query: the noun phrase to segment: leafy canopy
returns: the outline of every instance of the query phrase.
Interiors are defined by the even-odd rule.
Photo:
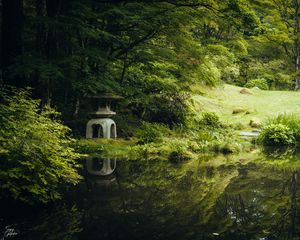
[[[61,198],[58,192],[58,186],[62,183],[68,183],[73,184],[77,183],[80,178],[76,170],[76,159],[80,156],[68,145],[74,140],[68,136],[69,129],[60,122],[57,118],[57,112],[48,105],[40,109],[40,101],[30,99],[28,90],[1,90],[0,94],[1,98],[0,109],[0,157],[1,161],[0,170],[0,180],[1,198],[7,197],[17,199],[27,203],[38,202],[46,202]]]

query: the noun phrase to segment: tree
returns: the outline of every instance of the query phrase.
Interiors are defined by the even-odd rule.
[[[11,198],[29,203],[40,202],[46,203],[60,198],[60,194],[57,187],[63,183],[77,183],[80,178],[76,170],[76,159],[80,156],[68,145],[73,141],[68,135],[69,129],[63,125],[56,118],[57,112],[47,106],[40,108],[40,101],[30,99],[28,91],[23,90],[15,91],[5,91],[1,90],[0,119],[0,156],[1,160],[0,175],[0,185],[1,193],[0,198]]]
[[[285,0],[281,1],[277,0],[269,0],[263,2],[265,8],[263,11],[260,9],[261,20],[262,26],[261,24],[259,31],[259,35],[255,38],[259,41],[269,43],[270,46],[274,45],[274,48],[280,47],[282,51],[285,55],[284,57],[288,64],[289,64],[289,68],[293,71],[292,77],[294,81],[294,90],[299,90],[299,78],[300,56],[300,27],[299,22],[300,6],[300,2],[297,0]],[[278,55],[277,58],[281,58]]]
[[[23,47],[23,0],[3,0],[2,5],[2,19],[1,24],[2,22],[1,51],[2,55],[1,60],[2,65],[1,70],[3,71],[4,83],[20,87],[24,86],[24,82],[19,78],[12,78],[9,76],[9,72],[8,68],[12,66],[15,62],[17,57],[22,53]]]

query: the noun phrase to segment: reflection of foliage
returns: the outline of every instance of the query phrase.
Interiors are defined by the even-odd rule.
[[[232,178],[236,176],[237,172],[233,169],[225,167],[222,172],[213,167],[199,166],[197,161],[175,166],[165,161],[152,160],[150,161],[133,161],[128,166],[124,164],[124,168],[119,167],[120,183],[124,192],[123,197],[123,202],[120,206],[115,205],[114,211],[120,215],[128,224],[131,224],[130,219],[134,218],[143,219],[142,223],[158,223],[160,229],[168,229],[165,231],[159,231],[156,224],[151,225],[147,225],[147,231],[154,231],[159,234],[159,238],[165,238],[176,237],[176,239],[185,239],[191,232],[191,226],[193,230],[198,229],[199,233],[204,226],[209,220],[214,206],[218,198],[222,193]],[[143,237],[145,233],[145,229],[136,229],[133,223],[128,228],[135,231],[135,236],[139,237]],[[176,224],[177,228],[173,228]]]
[[[116,175],[117,179],[110,187],[103,189],[95,180],[95,186],[80,194],[80,206],[85,213],[80,215],[76,209],[69,211],[65,208],[58,208],[48,217],[36,218],[36,228],[32,228],[27,234],[33,234],[34,239],[55,239],[56,235],[63,239],[104,239],[108,240],[141,239],[170,239],[200,240],[221,239],[227,240],[238,239],[274,239],[296,240],[300,233],[300,228],[298,212],[300,197],[298,190],[297,179],[299,175],[299,168],[293,163],[298,160],[296,156],[285,159],[278,159],[278,163],[266,156],[248,162],[246,158],[254,154],[249,154],[239,158],[231,156],[226,157],[201,155],[201,159],[175,165],[162,160],[119,161]],[[79,218],[84,229],[79,233]],[[47,228],[54,226],[54,230],[50,232]]]
[[[217,233],[221,239],[256,239],[266,237],[270,239],[294,239],[284,235],[291,229],[297,205],[295,205],[297,198],[295,177],[298,173],[287,170],[283,171],[275,166],[271,167],[260,160],[255,164],[239,165],[226,164],[226,160],[217,159],[210,161],[206,157],[200,161],[192,161],[179,165],[173,165],[165,161],[154,160],[148,161],[132,161],[119,164],[118,172],[121,194],[118,198],[109,194],[109,200],[103,198],[102,206],[92,207],[91,212],[99,216],[97,222],[107,214],[114,223],[107,232],[102,234],[107,239],[116,232],[120,232],[120,228],[126,223],[126,230],[123,230],[121,240],[133,234],[136,238],[146,238],[155,234],[157,239],[214,239],[213,233]],[[98,229],[108,225],[103,219]],[[299,232],[296,227],[290,235],[294,236]]]
[[[265,238],[268,239],[297,239],[292,237],[300,233],[300,229],[293,229],[294,233],[289,233],[290,229],[295,223],[295,219],[293,215],[295,210],[295,201],[296,191],[294,179],[298,172],[286,171],[282,171],[276,167],[272,167],[264,164],[256,165],[252,164],[240,169],[240,177],[230,185],[225,194],[219,199],[215,210],[218,213],[213,220],[217,221],[221,216],[228,225],[224,229],[222,224],[216,226],[219,232],[224,232],[224,239],[229,239],[232,234],[247,239]],[[231,234],[226,230],[231,229]]]
[[[74,234],[80,233],[82,230],[80,226],[81,220],[82,215],[77,208],[74,206],[70,208],[65,205],[61,205],[56,207],[54,211],[46,211],[39,215],[35,217],[35,221],[33,227],[29,227],[29,229],[26,229],[23,235],[22,234],[23,239],[33,239],[54,240],[58,239],[69,240],[74,239]]]

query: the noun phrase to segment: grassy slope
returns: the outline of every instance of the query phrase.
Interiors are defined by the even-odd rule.
[[[256,117],[263,121],[270,116],[276,115],[280,113],[289,113],[291,112],[300,115],[300,92],[282,91],[275,91],[251,90],[253,94],[251,95],[245,94],[241,94],[240,91],[242,88],[235,86],[225,84],[217,88],[211,89],[193,89],[195,93],[204,92],[204,94],[195,94],[192,98],[194,101],[194,111],[199,112],[204,110],[215,112],[219,115],[224,122],[231,123],[241,123],[247,127],[251,118]],[[232,114],[233,110],[240,107],[250,111],[250,114],[241,113],[237,114]]]

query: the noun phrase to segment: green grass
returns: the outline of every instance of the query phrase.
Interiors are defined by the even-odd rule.
[[[102,139],[81,139],[74,143],[74,146],[76,150],[80,153],[88,155],[100,155],[103,157],[117,157],[124,158],[128,157],[131,147],[136,145],[136,139],[127,140],[121,139],[104,139],[100,138]]]
[[[210,88],[200,88],[196,86],[193,88],[194,94],[192,97],[193,104],[193,108],[196,114],[198,114],[203,111],[209,111],[216,112],[220,117],[223,122],[230,124],[236,124],[240,123],[250,128],[249,123],[251,118],[256,117],[262,121],[266,121],[268,117],[275,116],[281,113],[293,113],[300,116],[300,92],[286,91],[263,91],[265,90],[252,91],[253,95],[243,94],[240,93],[241,87],[234,86],[225,84],[216,88],[208,89]],[[237,108],[243,108],[251,113],[247,114],[244,112],[237,114],[232,114],[233,110]]]

